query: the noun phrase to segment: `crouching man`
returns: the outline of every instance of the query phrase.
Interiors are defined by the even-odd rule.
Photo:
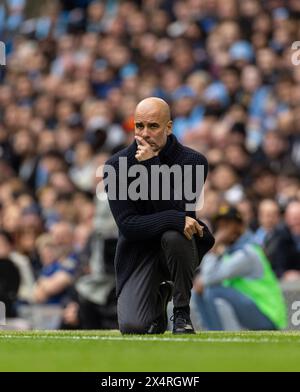
[[[152,97],[143,100],[137,105],[134,116],[135,128],[135,140],[130,146],[111,157],[105,164],[116,171],[116,182],[129,189],[132,184],[130,177],[123,179],[134,165],[142,165],[146,175],[144,179],[149,185],[149,197],[143,197],[133,200],[129,194],[127,198],[117,196],[113,197],[109,191],[111,179],[106,177],[106,188],[111,210],[119,229],[119,236],[115,260],[116,280],[118,303],[118,319],[120,331],[124,333],[144,334],[149,333],[164,333],[168,323],[166,309],[168,302],[173,298],[174,309],[173,320],[173,333],[195,333],[190,318],[190,298],[195,270],[204,255],[214,245],[214,239],[206,226],[200,221],[196,219],[195,210],[186,210],[187,201],[184,195],[179,198],[175,178],[168,185],[171,194],[167,200],[159,191],[159,197],[151,197],[152,166],[160,167],[164,165],[171,168],[177,165],[183,173],[185,164],[192,169],[187,177],[194,187],[201,179],[197,177],[197,165],[204,169],[203,183],[207,175],[208,167],[206,158],[201,154],[180,144],[172,133],[172,123],[168,104],[161,99]],[[127,158],[127,171],[124,176],[121,166],[122,158]]]

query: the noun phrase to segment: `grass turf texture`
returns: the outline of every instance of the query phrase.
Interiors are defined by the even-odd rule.
[[[300,332],[199,332],[195,335],[189,336],[179,335],[175,336],[168,332],[163,335],[150,336],[122,335],[117,331],[37,331],[15,332],[4,330],[0,332],[0,371],[128,371],[300,371]]]

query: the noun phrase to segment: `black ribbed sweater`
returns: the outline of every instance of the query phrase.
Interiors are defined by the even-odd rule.
[[[185,219],[186,215],[190,216],[195,218],[195,212],[191,211],[185,212],[185,200],[174,200],[174,197],[169,200],[121,200],[117,196],[117,200],[113,200],[110,196],[108,191],[108,197],[111,210],[119,229],[119,236],[115,259],[116,283],[116,291],[118,296],[124,284],[145,252],[149,252],[160,247],[160,238],[163,233],[168,230],[176,230],[183,233],[185,225]],[[170,135],[165,146],[156,157],[140,162],[137,161],[135,157],[137,145],[135,141],[129,146],[111,157],[105,164],[113,166],[117,173],[117,180],[119,180],[119,157],[127,157],[127,164],[128,170],[132,165],[141,164],[149,171],[152,165],[158,165],[165,164],[169,166],[177,164],[181,166],[190,165],[194,168],[198,165],[204,165],[204,177],[207,177],[208,166],[206,158],[201,154],[179,143],[174,135]],[[196,176],[196,171],[192,170],[193,184],[197,181]],[[107,176],[106,181],[110,181]],[[130,178],[127,183],[130,184]]]

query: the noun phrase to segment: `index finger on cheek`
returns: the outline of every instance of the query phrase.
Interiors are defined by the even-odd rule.
[[[139,144],[144,146],[147,145],[147,144],[143,138],[139,136],[136,135],[135,138],[139,143]]]

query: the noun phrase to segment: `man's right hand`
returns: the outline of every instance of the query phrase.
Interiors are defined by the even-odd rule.
[[[194,233],[200,236],[201,237],[203,237],[203,232],[204,226],[201,226],[198,222],[198,221],[188,216],[186,216],[185,222],[184,235],[185,235],[187,239],[191,240]]]

